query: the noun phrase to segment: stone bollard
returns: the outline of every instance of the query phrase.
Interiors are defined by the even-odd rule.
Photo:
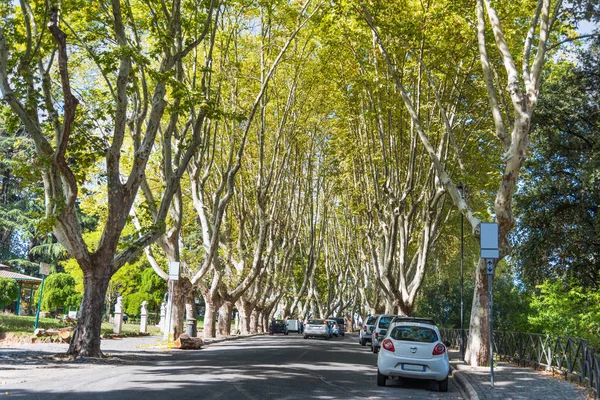
[[[197,328],[196,319],[191,318],[186,320],[186,334],[190,337],[197,337]]]
[[[162,334],[165,330],[166,320],[166,302],[163,301],[161,304],[160,313],[159,327]]]
[[[148,316],[148,312],[146,307],[147,305],[147,301],[143,301],[141,306],[140,317],[140,332],[142,333],[146,333],[147,331]]]
[[[117,298],[117,302],[115,306],[114,315],[114,323],[113,332],[116,334],[121,334],[123,316],[122,297],[123,296],[118,296]]]

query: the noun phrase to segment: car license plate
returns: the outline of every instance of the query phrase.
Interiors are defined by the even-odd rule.
[[[425,372],[426,368],[424,365],[405,364],[402,364],[402,368],[403,370],[414,371]]]

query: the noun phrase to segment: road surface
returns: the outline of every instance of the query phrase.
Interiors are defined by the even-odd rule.
[[[73,362],[58,362],[48,358],[48,351],[61,351],[56,345],[34,346],[7,349],[0,347],[0,398],[53,399],[169,399],[178,400],[191,399],[214,400],[221,399],[260,400],[275,399],[279,400],[338,399],[458,399],[463,398],[451,378],[448,393],[439,393],[435,383],[388,381],[387,387],[376,387],[376,355],[371,353],[368,347],[360,346],[355,335],[348,335],[344,338],[304,340],[301,335],[292,333],[288,336],[262,336],[210,345],[198,351],[158,350],[139,345],[148,344],[155,339],[150,338],[103,341],[103,351],[112,357],[102,360],[80,360]]]

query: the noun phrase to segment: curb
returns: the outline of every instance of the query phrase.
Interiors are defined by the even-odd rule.
[[[242,335],[229,336],[222,338],[209,338],[203,339],[204,343],[204,345],[208,345],[220,343],[227,341],[231,341],[241,339],[248,338],[265,335],[265,333],[256,333],[258,334]]]
[[[473,387],[468,381],[466,377],[453,366],[452,367],[453,373],[453,377],[456,378],[455,381],[460,387],[466,395],[469,400],[479,400],[479,396]]]

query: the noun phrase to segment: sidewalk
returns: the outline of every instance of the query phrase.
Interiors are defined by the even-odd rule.
[[[471,400],[583,400],[587,399],[585,390],[563,380],[559,377],[529,368],[520,368],[509,363],[501,362],[494,368],[494,388],[490,387],[490,367],[471,367],[461,363],[458,359],[453,357],[451,364],[454,369],[454,378],[456,383],[460,385],[465,395]]]

